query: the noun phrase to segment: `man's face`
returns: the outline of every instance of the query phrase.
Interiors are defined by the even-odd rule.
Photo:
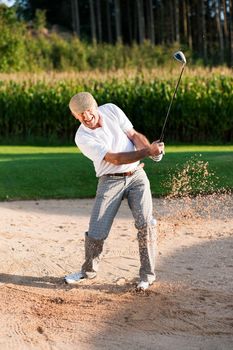
[[[94,129],[100,126],[99,121],[100,123],[100,118],[98,112],[97,107],[93,107],[87,110],[82,113],[78,114],[73,114],[74,117],[79,120],[82,124],[91,129]]]

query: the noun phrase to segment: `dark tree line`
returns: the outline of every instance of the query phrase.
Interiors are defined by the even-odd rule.
[[[131,45],[135,42],[140,44],[147,40],[156,45],[167,45],[178,43],[190,49],[196,57],[203,59],[205,64],[227,63],[229,66],[233,66],[233,0],[58,0],[54,1],[44,0],[17,0],[18,9],[26,16],[31,19],[35,14],[36,9],[42,9],[46,11],[48,24],[58,24],[72,31],[81,39],[90,40],[94,43],[98,43],[105,42],[113,44],[120,42]]]

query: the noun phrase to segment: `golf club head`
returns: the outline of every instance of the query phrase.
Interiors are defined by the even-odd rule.
[[[185,56],[182,51],[177,51],[173,56],[176,60],[183,64],[186,64],[186,60]]]

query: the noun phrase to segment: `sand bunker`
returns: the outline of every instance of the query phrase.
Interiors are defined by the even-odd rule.
[[[1,264],[0,281],[0,349],[126,349],[232,349],[233,337],[233,212],[232,197],[228,195],[218,196],[214,196],[180,199],[154,199],[154,213],[158,221],[158,260],[157,264],[158,280],[147,293],[136,293],[134,288],[138,275],[139,262],[137,242],[133,219],[126,202],[123,202],[105,246],[104,254],[98,278],[73,287],[63,284],[63,275],[78,270],[83,260],[84,252],[84,233],[88,227],[88,222],[93,200],[63,200],[4,202],[0,203],[1,218],[0,239],[0,260]]]

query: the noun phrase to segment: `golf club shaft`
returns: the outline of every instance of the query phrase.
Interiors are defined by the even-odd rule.
[[[164,132],[168,117],[169,116],[172,104],[177,91],[181,78],[184,70],[185,64],[183,64],[179,78],[175,88],[175,90],[172,97],[167,113],[163,126],[160,138],[159,139],[160,142],[163,142],[164,136]]]

